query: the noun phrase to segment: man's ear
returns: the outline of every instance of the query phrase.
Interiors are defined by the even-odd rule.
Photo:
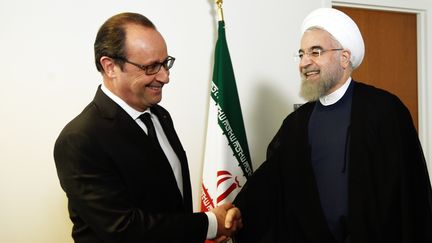
[[[350,50],[344,49],[343,51],[342,49],[341,64],[344,69],[345,69],[350,66],[350,62],[351,54]]]
[[[106,76],[110,78],[114,78],[116,76],[115,74],[115,70],[114,70],[116,65],[115,60],[111,58],[106,56],[102,56],[99,61],[103,69]]]

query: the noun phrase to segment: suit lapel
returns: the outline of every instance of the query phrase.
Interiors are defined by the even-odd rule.
[[[170,164],[162,150],[154,145],[150,139],[134,120],[116,103],[107,96],[99,87],[94,99],[94,102],[98,108],[102,117],[111,123],[111,125],[117,135],[116,141],[112,141],[115,145],[113,148],[114,151],[113,156],[118,156],[117,161],[121,161],[121,169],[128,170],[125,174],[136,175],[141,177],[147,173],[151,173],[156,174],[161,177],[165,181],[164,185],[171,185],[168,193],[171,195],[176,195],[177,200],[182,201],[180,192],[178,189],[176,180]],[[167,126],[161,121],[164,131],[171,143],[171,132]],[[144,185],[135,185],[141,187]],[[173,147],[177,153],[177,149]]]
[[[151,108],[152,112],[157,116],[170,144],[174,151],[177,155],[181,164],[183,183],[183,197],[186,208],[190,211],[192,210],[192,196],[191,191],[190,176],[188,167],[187,158],[185,152],[177,135],[174,128],[172,120],[167,111],[160,106],[156,105]]]
[[[142,146],[147,148],[151,148],[151,142],[149,138],[145,134],[145,133],[127,113],[116,103],[111,99],[103,92],[99,85],[99,87],[94,99],[94,102],[97,106],[101,116],[107,120],[111,120],[113,125],[113,129],[116,129],[119,136],[126,137],[129,143],[136,144],[143,144]]]

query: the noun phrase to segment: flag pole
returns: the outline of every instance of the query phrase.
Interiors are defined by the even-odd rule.
[[[223,10],[222,8],[223,0],[215,0],[216,3],[218,8],[218,13],[219,19],[220,21],[224,21]]]

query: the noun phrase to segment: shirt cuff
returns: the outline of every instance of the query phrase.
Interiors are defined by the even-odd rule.
[[[207,239],[213,239],[216,237],[217,233],[217,227],[218,227],[216,215],[212,212],[205,212],[208,218],[208,224]]]

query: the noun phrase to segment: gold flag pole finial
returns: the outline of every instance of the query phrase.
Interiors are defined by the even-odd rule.
[[[223,0],[215,0],[218,8],[218,15],[220,20],[223,21],[224,21],[223,10],[222,8]]]

